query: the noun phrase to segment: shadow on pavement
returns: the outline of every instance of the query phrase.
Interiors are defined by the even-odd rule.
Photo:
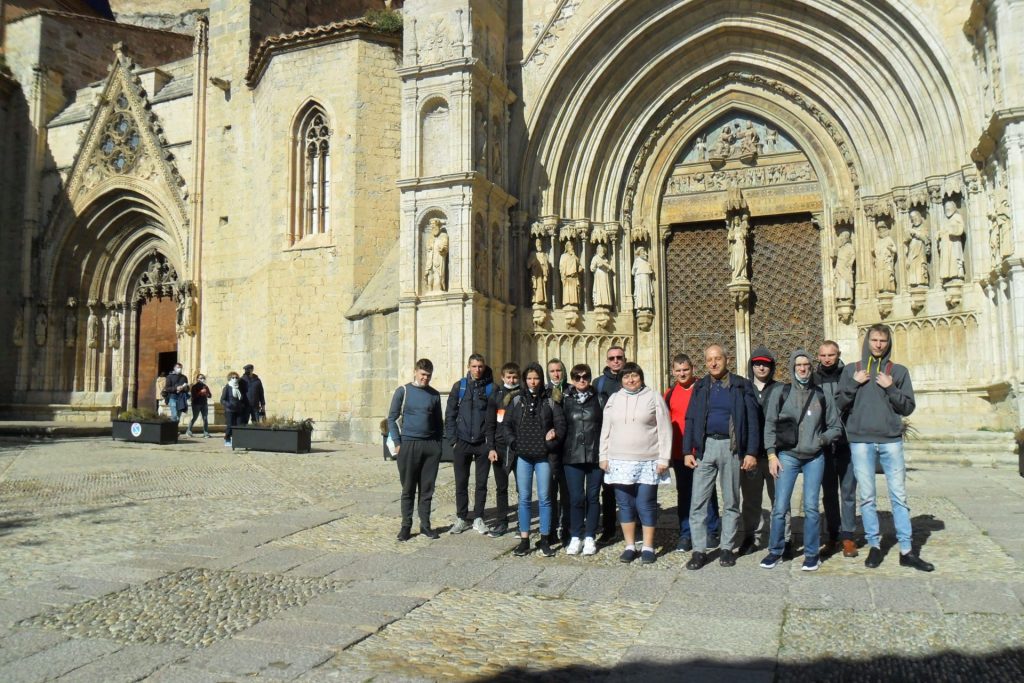
[[[757,681],[784,683],[835,681],[899,681],[903,683],[938,683],[949,681],[1015,682],[1024,680],[1024,649],[1007,649],[995,653],[974,655],[955,652],[945,652],[921,657],[889,656],[862,660],[829,658],[801,664],[776,663],[773,659],[752,660],[736,663],[704,658],[675,662],[670,664],[630,662],[606,669],[581,666],[539,671],[515,668],[476,681],[509,683],[513,682],[604,681],[720,681],[724,683],[741,683]]]

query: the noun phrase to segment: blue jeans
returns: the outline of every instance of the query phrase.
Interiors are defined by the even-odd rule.
[[[692,496],[694,470],[688,467],[680,460],[671,460],[670,463],[675,475],[677,495],[677,515],[679,522],[680,538],[691,539],[690,520],[690,511]],[[716,491],[713,487],[710,503],[706,517],[707,534],[713,536],[720,536],[721,528],[721,522]]]
[[[869,546],[879,549],[881,540],[880,529],[876,505],[876,459],[880,460],[889,493],[895,530],[901,553],[912,551],[912,530],[905,486],[906,472],[902,441],[890,443],[850,443],[851,457],[856,480],[858,496],[866,539]]]
[[[806,558],[818,558],[820,545],[820,531],[819,498],[825,466],[825,457],[823,451],[810,459],[800,459],[786,452],[782,452],[777,455],[783,468],[779,475],[775,485],[775,499],[772,510],[770,538],[770,553],[782,556],[785,545],[785,523],[797,477],[802,471],[803,475],[804,539],[804,553]]]
[[[658,511],[657,504],[657,496],[658,486],[647,484],[612,484],[619,510],[618,517],[620,524],[627,523],[633,523],[639,518],[642,527],[656,527]]]
[[[563,469],[568,488],[570,513],[569,529],[571,536],[576,538],[595,537],[598,525],[600,509],[599,498],[604,471],[595,463],[589,464],[564,464]]]
[[[551,527],[551,502],[550,498],[551,468],[547,459],[532,461],[519,456],[516,461],[516,483],[519,497],[518,510],[519,530],[521,534],[528,534],[530,530],[533,479],[536,475],[537,493],[539,508],[539,520],[540,532],[542,536],[549,534]]]

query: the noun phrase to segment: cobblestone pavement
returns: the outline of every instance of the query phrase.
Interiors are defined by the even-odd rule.
[[[675,491],[667,485],[659,492],[658,562],[650,566],[620,564],[621,540],[592,556],[514,557],[515,533],[494,539],[473,532],[397,543],[398,488],[396,466],[381,460],[379,447],[319,442],[310,456],[229,451],[218,439],[183,440],[174,446],[146,447],[99,438],[38,441],[0,440],[0,681],[179,681],[636,680],[789,681],[850,680],[1024,680],[1024,482],[1012,469],[916,468],[907,475],[916,544],[937,569],[928,575],[899,566],[883,479],[877,481],[887,555],[880,569],[868,570],[859,558],[828,557],[817,574],[801,572],[797,561],[767,571],[756,566],[764,551],[742,557],[731,570],[714,563],[695,573],[684,569],[689,553],[675,553]],[[444,532],[455,515],[451,465],[442,465],[432,520]],[[801,501],[794,500],[795,541],[802,537]]]

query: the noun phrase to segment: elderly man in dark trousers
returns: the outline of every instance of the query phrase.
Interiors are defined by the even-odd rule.
[[[757,398],[749,381],[727,370],[728,359],[722,346],[712,345],[705,350],[705,365],[709,373],[696,384],[686,418],[683,446],[684,464],[695,470],[691,503],[690,522],[694,552],[686,566],[691,570],[698,570],[706,564],[707,533],[705,521],[717,478],[722,498],[722,532],[719,562],[722,567],[735,566],[734,546],[740,519],[740,471],[749,471],[757,467],[757,455],[762,447]]]

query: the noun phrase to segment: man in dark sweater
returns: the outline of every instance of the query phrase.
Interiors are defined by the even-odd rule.
[[[492,460],[497,458],[494,442],[493,418],[488,414],[493,408],[489,402],[494,389],[483,355],[475,353],[468,358],[468,371],[466,376],[454,384],[448,398],[445,414],[445,438],[452,447],[456,494],[456,518],[448,533],[455,534],[461,533],[471,528],[485,535],[489,530],[483,518],[486,498],[488,477]],[[470,512],[468,491],[470,468],[475,465],[474,509]]]
[[[491,408],[488,413],[488,417],[494,419],[493,433],[495,453],[493,457],[489,457],[494,475],[498,516],[496,523],[490,527],[489,536],[495,538],[502,536],[508,532],[508,495],[509,473],[514,470],[513,456],[509,451],[503,424],[506,413],[512,401],[520,392],[520,366],[513,362],[508,362],[502,366],[500,375],[501,383],[493,392],[491,398]]]
[[[256,424],[266,417],[266,408],[264,388],[262,381],[254,372],[254,365],[248,364],[243,367],[244,373],[241,379],[244,380],[246,387],[246,394],[249,405],[249,421]]]
[[[851,558],[858,556],[858,552],[854,537],[856,525],[856,481],[851,461],[849,444],[843,431],[838,439],[831,444],[826,452],[822,497],[824,506],[825,526],[828,536],[828,553],[838,552],[841,546],[844,557]],[[837,341],[827,340],[818,348],[818,366],[813,375],[814,384],[822,389],[827,401],[834,404],[844,364],[840,357],[841,353]]]
[[[418,508],[421,534],[434,540],[440,537],[432,528],[430,522],[431,505],[441,454],[441,442],[443,431],[440,394],[429,385],[433,371],[432,361],[422,358],[416,362],[413,381],[398,388],[394,393],[387,419],[389,438],[393,441],[402,487],[401,505],[402,525],[397,537],[398,541],[407,541],[411,535],[413,503],[418,487],[419,491]]]
[[[841,375],[837,396],[837,407],[847,414],[845,426],[858,488],[858,495],[867,543],[870,547],[864,566],[874,569],[882,563],[880,528],[876,506],[876,463],[880,463],[884,473],[891,503],[893,520],[900,549],[900,565],[928,572],[933,571],[934,565],[923,560],[913,551],[911,522],[905,487],[906,473],[903,446],[903,417],[911,415],[916,406],[913,388],[908,370],[904,366],[891,362],[892,338],[890,327],[880,323],[870,327],[864,341],[861,361],[845,367]]]
[[[621,389],[621,371],[627,360],[623,347],[615,345],[609,348],[606,357],[607,364],[601,375],[596,378],[594,386],[602,405],[607,405],[607,398]],[[617,516],[614,490],[609,484],[602,484],[601,501],[601,514],[602,534],[597,540],[597,545],[607,545],[613,542],[619,528]]]

